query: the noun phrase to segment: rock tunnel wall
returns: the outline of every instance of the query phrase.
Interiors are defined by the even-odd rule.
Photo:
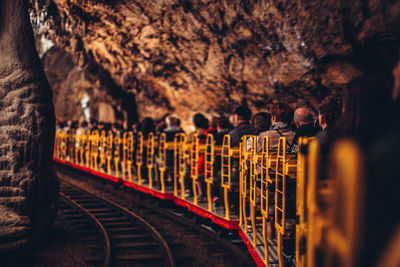
[[[41,60],[43,65],[44,71],[53,91],[53,100],[56,118],[60,121],[81,121],[89,119],[93,119],[108,123],[113,123],[118,119],[127,118],[129,113],[134,121],[136,114],[135,106],[129,108],[124,105],[126,99],[131,99],[134,103],[134,99],[130,93],[123,92],[118,96],[110,93],[107,87],[98,82],[96,78],[93,78],[75,64],[70,54],[66,53],[63,49],[57,47],[53,47],[45,52]]]
[[[51,89],[43,72],[40,61],[35,49],[32,30],[29,20],[27,0],[2,0],[0,4],[0,143],[0,253],[9,250],[28,244],[33,238],[37,237],[51,224],[55,217],[58,192],[58,179],[52,171],[51,164],[54,135],[54,112],[51,100],[52,96]]]
[[[195,112],[199,111],[207,113],[231,111],[234,105],[241,103],[248,104],[253,110],[265,107],[275,99],[282,99],[291,103],[303,103],[315,107],[322,98],[330,92],[343,90],[348,82],[357,76],[381,73],[389,74],[398,56],[400,25],[400,1],[396,0],[328,0],[324,1],[286,0],[213,0],[139,0],[133,1],[117,0],[113,1],[37,0],[32,3],[32,15],[36,14],[45,9],[48,25],[45,35],[71,54],[75,63],[98,82],[108,87],[108,92],[119,95],[123,92],[134,92],[139,117],[161,115],[165,112],[173,111],[186,120]]]

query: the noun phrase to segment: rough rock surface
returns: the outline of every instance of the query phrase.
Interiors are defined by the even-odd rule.
[[[338,0],[228,0],[116,0],[112,1],[100,0],[32,0],[32,14],[38,14],[44,7],[48,20],[47,36],[72,54],[75,62],[102,83],[107,81],[110,92],[134,92],[140,117],[157,114],[172,110],[187,119],[196,111],[210,112],[229,111],[234,104],[245,103],[254,109],[263,107],[274,99],[283,99],[293,103],[299,99],[315,107],[322,97],[335,90],[342,90],[349,81],[360,75],[380,72],[389,74],[398,53],[400,33],[400,0],[356,0],[352,1]]]
[[[51,162],[54,133],[54,113],[51,101],[51,90],[42,70],[39,59],[34,46],[33,34],[29,19],[27,0],[2,0],[0,4],[0,100],[0,252],[22,246],[41,233],[55,217],[55,203],[58,193],[58,186],[55,174],[51,173]]]
[[[81,121],[86,120],[84,110],[86,106],[90,111],[90,117],[105,122],[115,122],[116,118],[116,114],[122,113],[121,106],[121,98],[116,99],[111,96],[104,87],[99,84],[87,79],[85,73],[77,66],[74,63],[71,56],[62,49],[53,47],[43,55],[42,60],[44,71],[53,91],[53,102],[55,109],[56,118],[61,121],[71,120],[72,121]],[[88,96],[88,103],[81,103]]]

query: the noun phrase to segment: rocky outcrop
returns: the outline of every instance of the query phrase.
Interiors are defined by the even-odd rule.
[[[71,55],[67,53],[61,48],[53,47],[45,53],[42,58],[42,62],[44,71],[53,91],[53,102],[55,109],[55,114],[58,121],[81,121],[91,119],[109,123],[114,123],[117,119],[121,119],[129,113],[134,117],[137,114],[135,109],[130,109],[127,105],[123,105],[127,99],[133,99],[130,93],[122,92],[121,96],[115,96],[108,91],[107,87],[98,82],[74,63]],[[134,102],[131,106],[135,107]]]
[[[196,111],[209,112],[227,112],[238,103],[245,103],[254,109],[264,107],[274,99],[281,99],[294,103],[298,101],[315,106],[329,92],[343,89],[349,81],[360,75],[380,72],[389,74],[397,57],[400,32],[400,1],[364,0],[345,1],[329,0],[324,1],[284,0],[242,0],[222,1],[208,0],[134,1],[116,0],[112,1],[36,0],[32,6],[32,14],[37,14],[44,7],[48,20],[47,36],[72,55],[75,62],[102,83],[107,80],[110,92],[134,92],[140,117],[159,115],[168,111],[176,111],[185,121]]]
[[[52,151],[54,136],[54,112],[51,100],[51,89],[42,70],[39,58],[35,50],[32,30],[27,9],[27,1],[21,0],[2,0],[0,4],[0,49],[1,53],[0,68],[0,207],[0,252],[20,247],[39,235],[44,229],[50,225],[55,216],[58,193],[58,186],[57,179],[51,168]]]

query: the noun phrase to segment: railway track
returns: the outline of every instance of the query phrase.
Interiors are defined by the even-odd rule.
[[[88,249],[87,258],[85,259],[87,266],[175,266],[175,262],[170,247],[158,231],[146,221],[138,215],[116,203],[96,196],[72,184],[61,178],[61,185],[60,190],[61,202],[60,206],[70,224],[87,244],[85,247]]]
[[[205,227],[202,224],[201,218],[195,217],[190,218],[190,215],[181,210],[163,206],[163,202],[159,202],[126,188],[115,188],[119,186],[94,177],[91,177],[84,173],[60,165],[56,165],[56,169],[59,177],[67,179],[72,183],[80,187],[83,187],[93,194],[101,196],[121,205],[127,209],[132,210],[141,217],[152,223],[167,242],[171,250],[175,260],[176,266],[255,266],[254,262],[248,254],[246,249],[237,246],[244,246],[239,237],[232,236],[231,233],[224,232],[224,229],[213,229]]]

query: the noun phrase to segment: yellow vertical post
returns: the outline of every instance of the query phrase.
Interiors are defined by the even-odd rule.
[[[228,193],[231,187],[231,157],[232,153],[231,148],[231,140],[229,135],[225,135],[223,138],[223,143],[221,153],[221,185],[224,190],[224,197],[225,215],[225,219],[230,219],[229,202]]]
[[[182,133],[176,133],[174,137],[174,195],[178,197],[178,182],[180,182],[181,178],[181,167],[185,167],[185,161],[183,148],[185,137],[186,136]],[[183,193],[183,200],[185,196],[183,191]]]
[[[198,173],[198,169],[199,149],[199,140],[197,134],[193,134],[189,153],[190,153],[190,169],[192,181],[192,187],[193,191],[194,203],[196,205],[198,205],[198,198],[197,189],[196,184],[197,186]]]
[[[133,132],[131,131],[129,131],[127,137],[127,145],[128,149],[127,158],[127,163],[128,177],[130,182],[132,182],[132,165],[133,161],[134,145],[134,141]]]
[[[241,221],[244,226],[244,232],[247,233],[248,231],[248,219],[246,210],[247,192],[247,188],[250,184],[251,174],[249,171],[251,172],[250,166],[252,154],[250,149],[249,151],[247,147],[248,140],[251,140],[249,135],[244,135],[246,136],[242,136],[240,144],[240,170],[241,176],[240,174],[241,179],[240,184],[240,195],[239,195],[241,211],[240,215],[241,215],[242,219]],[[247,183],[249,180],[249,184]]]
[[[72,132],[66,134],[69,136],[67,137],[68,139],[68,153],[69,161],[73,163],[74,161],[73,157],[74,153],[74,148],[73,144],[74,144],[73,140],[73,136]]]
[[[123,134],[122,143],[122,158],[121,165],[122,179],[125,180],[126,180],[126,166],[127,162],[128,146],[127,140],[128,132],[125,131]]]
[[[264,253],[264,264],[267,266],[269,263],[268,257],[269,258],[268,242],[267,233],[267,224],[270,220],[268,212],[269,212],[269,187],[272,183],[269,173],[270,165],[269,144],[269,140],[268,136],[264,136],[262,142],[261,169],[261,207],[262,220],[263,230],[262,235],[263,233]]]
[[[74,136],[74,141],[75,155],[74,159],[75,157],[75,163],[78,164],[79,164],[79,151],[80,139],[80,135],[76,133]]]
[[[253,247],[256,247],[256,233],[257,235],[256,226],[256,189],[257,167],[257,161],[256,144],[257,138],[256,136],[252,136],[247,140],[251,141],[250,154],[251,152],[250,159],[250,182],[249,180],[250,186],[250,206],[251,216],[250,214],[253,234],[253,241],[252,243]]]
[[[110,129],[107,134],[107,148],[106,152],[107,164],[107,174],[110,175],[111,175],[111,165],[112,157],[113,143],[113,133]]]
[[[114,161],[115,173],[115,177],[119,178],[119,171],[120,153],[120,148],[121,142],[120,131],[116,131],[114,138]]]
[[[307,206],[306,203],[306,197],[307,193],[306,188],[307,183],[306,170],[306,157],[305,153],[308,143],[308,139],[301,136],[298,140],[297,170],[296,189],[296,213],[297,217],[296,232],[296,265],[300,267],[306,267],[307,265],[305,254],[305,246],[306,236],[308,229],[308,223],[306,215]]]
[[[285,173],[286,165],[286,137],[279,137],[277,159],[275,175],[275,227],[277,231],[277,240],[278,244],[277,251],[279,263],[280,267],[284,266],[284,263],[282,249],[282,238],[285,233],[286,213],[285,215],[286,207],[286,177]]]
[[[71,163],[74,163],[74,138],[75,140],[74,135],[72,132],[68,134],[68,138],[69,142],[68,141],[69,147],[69,159]]]
[[[159,144],[159,171],[160,175],[161,191],[163,193],[165,193],[165,182],[164,178],[166,169],[166,135],[167,134],[163,133],[160,135]]]
[[[106,159],[107,139],[105,130],[102,130],[100,134],[99,141],[99,148],[100,156],[99,154],[100,162],[100,171],[104,173],[105,159]]]
[[[327,225],[325,233],[326,237],[326,243],[324,250],[326,257],[324,260],[324,266],[332,267],[338,265],[346,267],[356,266],[357,259],[359,255],[362,238],[361,234],[362,232],[363,221],[364,197],[363,192],[365,191],[364,184],[365,178],[364,174],[365,168],[361,151],[357,144],[352,141],[346,140],[342,140],[337,143],[333,149],[332,156],[332,174],[331,193],[329,196],[329,203],[331,203],[331,208],[327,210],[326,215]]]
[[[94,130],[92,133],[91,148],[92,166],[91,166],[96,172],[98,169],[98,156],[99,136],[99,132],[98,130]]]
[[[139,131],[137,139],[136,156],[137,173],[138,179],[138,184],[141,185],[142,183],[141,170],[143,162],[143,133]]]
[[[148,175],[149,188],[152,189],[153,185],[152,178],[152,172],[154,165],[154,135],[151,131],[148,136],[147,145],[147,155],[146,159],[147,163]]]
[[[87,137],[85,149],[86,168],[89,168],[90,166],[90,155],[91,149],[90,151],[91,141],[91,131],[89,130],[88,129],[86,135]]]
[[[316,261],[316,253],[318,249],[318,246],[321,241],[321,228],[320,221],[318,219],[319,210],[317,202],[317,194],[318,178],[319,162],[320,160],[319,155],[320,153],[319,142],[315,140],[311,142],[308,148],[307,167],[307,175],[308,181],[306,189],[307,191],[307,215],[309,226],[307,233],[306,246],[307,247],[306,254],[306,261],[309,266],[317,266]]]
[[[189,155],[185,148],[185,139],[186,137],[183,133],[181,140],[180,150],[179,165],[179,178],[181,189],[181,197],[184,201],[185,199],[185,186],[186,168],[187,162]]]
[[[80,136],[80,142],[79,146],[80,154],[80,165],[83,166],[84,166],[85,162],[85,151],[87,139],[87,136],[85,132],[83,132]]]
[[[65,139],[65,134],[66,133],[62,132],[60,134],[60,158],[64,160],[65,159],[64,155],[65,156],[64,150],[65,146],[64,137]]]
[[[212,194],[211,190],[213,182],[213,174],[214,154],[214,144],[215,144],[213,135],[208,133],[206,141],[205,154],[205,159],[204,164],[205,164],[204,168],[205,172],[205,181],[207,185],[207,193],[208,207],[208,211],[212,212]]]

